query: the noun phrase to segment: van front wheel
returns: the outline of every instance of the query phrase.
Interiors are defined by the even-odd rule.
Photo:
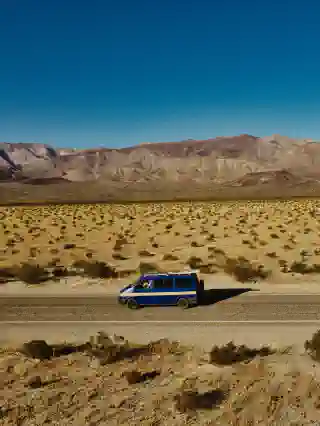
[[[129,309],[138,309],[139,307],[139,305],[136,300],[132,299],[130,299],[127,301],[127,305]]]
[[[190,306],[188,299],[182,298],[180,298],[177,303],[177,306],[183,309],[188,309]]]

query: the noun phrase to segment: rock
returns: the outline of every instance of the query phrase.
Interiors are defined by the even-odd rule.
[[[119,408],[123,405],[124,405],[127,400],[128,399],[124,396],[120,395],[118,397],[118,395],[114,397],[112,402],[110,403],[109,407],[112,408]]]
[[[92,358],[89,363],[90,368],[96,369],[100,367],[102,364],[101,365],[101,360],[98,358]]]
[[[27,385],[31,388],[38,388],[42,386],[43,384],[40,376],[38,375],[36,376],[34,376],[29,379]]]
[[[113,334],[113,336],[111,338],[112,342],[116,345],[121,346],[128,346],[129,344],[128,340],[126,340],[123,336],[119,336],[115,334]]]
[[[90,336],[90,340],[89,341],[92,347],[95,348],[99,349],[103,349],[114,346],[114,343],[112,339],[105,332],[101,331],[100,331],[94,336]]]
[[[20,377],[22,377],[26,375],[29,369],[29,366],[25,363],[21,362],[17,364],[13,367],[13,373]]]

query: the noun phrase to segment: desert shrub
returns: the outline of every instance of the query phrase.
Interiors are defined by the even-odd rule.
[[[191,256],[186,263],[191,269],[197,269],[201,266],[202,262],[202,259],[198,257],[194,256]]]
[[[131,370],[133,371],[128,371],[123,373],[123,375],[127,380],[128,384],[132,384],[141,383],[147,380],[149,380],[153,379],[161,373],[157,370],[153,370],[148,372],[143,373],[139,371],[135,370]]]
[[[195,390],[190,390],[182,391],[174,396],[175,405],[177,410],[183,413],[191,412],[200,409],[212,409],[216,407],[222,403],[227,397],[227,393],[221,389],[216,389],[204,393],[200,393]]]
[[[271,233],[270,236],[272,239],[279,239],[279,236],[275,233]]]
[[[64,244],[63,248],[66,249],[73,249],[77,246],[73,243],[67,243],[65,244]]]
[[[277,258],[277,253],[275,252],[270,252],[266,253],[266,257],[267,256],[271,258]]]
[[[25,355],[25,356],[42,360],[50,359],[53,357],[59,357],[77,352],[82,352],[90,350],[91,346],[89,342],[79,345],[69,343],[65,343],[53,345],[49,345],[46,341],[42,340],[33,340],[23,344],[19,351]]]
[[[23,264],[19,267],[17,267],[13,268],[13,272],[16,278],[28,284],[37,284],[41,283],[45,281],[49,278],[49,273],[43,268],[37,265],[27,264]]]
[[[201,247],[205,245],[197,241],[192,241],[191,243],[191,247]]]
[[[310,340],[306,340],[304,345],[305,351],[309,353],[309,354],[314,360],[319,361],[320,361],[320,330],[319,330],[315,332]]]
[[[154,255],[154,253],[152,253],[145,249],[143,249],[138,252],[139,256],[146,257],[153,257]]]
[[[290,272],[302,274],[305,274],[310,273],[310,269],[308,265],[303,262],[294,261],[290,267]]]
[[[177,256],[170,253],[166,253],[168,254],[164,254],[162,260],[167,261],[177,261],[179,259],[178,256]]]
[[[114,246],[114,250],[117,251],[121,250],[124,247],[122,246],[128,243],[126,238],[124,237],[119,237],[116,241]]]
[[[0,268],[0,283],[5,283],[11,280],[15,277],[12,268]]]
[[[82,273],[86,276],[93,278],[113,278],[117,277],[117,274],[114,268],[107,264],[107,263],[99,261],[95,262],[91,262],[84,260],[80,260],[82,261],[76,261],[73,265],[75,269],[81,270]]]
[[[214,346],[211,351],[209,355],[209,362],[213,364],[220,365],[232,365],[232,364],[251,360],[257,356],[267,356],[276,352],[270,348],[266,346],[258,349],[254,349],[250,348],[245,345],[236,346],[233,342],[230,342],[225,345],[221,346]]]
[[[58,278],[67,277],[69,274],[68,270],[65,268],[56,266],[56,267],[53,268],[52,273],[53,277]]]
[[[147,349],[148,353],[160,355],[166,355],[175,353],[176,354],[181,352],[182,350],[182,346],[181,348],[179,342],[172,342],[167,339],[164,338],[159,340],[151,342],[147,345]]]
[[[320,273],[320,265],[317,264],[309,265],[301,261],[294,261],[291,266],[290,268],[290,272],[302,274],[315,273]]]
[[[46,341],[42,340],[33,340],[23,344],[21,351],[23,354],[31,358],[33,358],[41,360],[45,360],[50,359],[53,355],[53,350],[51,346],[46,343]]]
[[[235,277],[237,281],[241,282],[254,281],[260,279],[265,279],[269,276],[268,272],[264,270],[263,266],[256,267],[250,263],[247,259],[239,257],[235,259],[227,259],[223,269],[226,273]]]

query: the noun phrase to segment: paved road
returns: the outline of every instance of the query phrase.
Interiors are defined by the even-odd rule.
[[[230,294],[230,290],[223,292],[211,293],[211,299],[207,299],[207,306],[200,306],[184,311],[176,307],[145,308],[135,311],[131,311],[125,307],[117,305],[116,298],[110,297],[32,297],[28,298],[8,297],[0,297],[0,321],[85,321],[141,321],[145,322],[156,321],[267,321],[288,321],[297,320],[320,321],[320,295],[276,295],[253,293],[246,293],[235,297],[227,298]]]

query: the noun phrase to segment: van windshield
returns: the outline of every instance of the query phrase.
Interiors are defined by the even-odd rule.
[[[150,289],[152,286],[153,281],[149,279],[141,279],[141,278],[137,280],[134,285],[135,288],[141,288]]]

